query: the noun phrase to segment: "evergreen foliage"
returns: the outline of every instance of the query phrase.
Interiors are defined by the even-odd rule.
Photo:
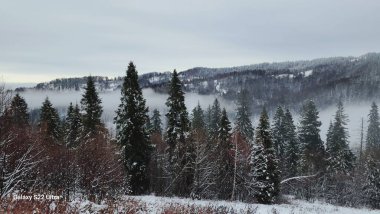
[[[366,203],[375,209],[380,209],[380,168],[379,164],[375,162],[373,158],[370,155],[367,160],[366,164],[365,179],[363,186],[363,195]]]
[[[192,120],[191,122],[192,130],[202,130],[206,129],[206,125],[204,119],[204,114],[203,110],[198,102],[198,105],[193,109],[192,114]]]
[[[248,141],[253,140],[254,135],[254,131],[251,120],[250,119],[251,115],[251,111],[250,100],[248,93],[246,90],[241,90],[241,91],[238,97],[237,106],[237,113],[235,123],[235,129],[237,129]]]
[[[60,120],[57,110],[54,108],[48,98],[47,96],[45,100],[46,101],[44,101],[40,110],[40,117],[38,125],[39,125],[40,129],[40,131],[44,133],[47,137],[49,137],[55,141],[55,142],[59,141],[61,137]]]
[[[101,117],[103,110],[101,105],[101,101],[96,90],[93,78],[90,75],[87,79],[87,85],[85,89],[85,92],[82,97],[81,102],[81,106],[83,113],[83,125],[85,130],[84,130],[86,134],[94,135],[96,132],[98,127],[102,125],[101,122]]]
[[[366,141],[366,151],[367,155],[373,155],[377,154],[378,155],[377,160],[379,160],[380,161],[380,123],[379,118],[378,107],[375,102],[373,102],[371,108],[369,115],[368,126]]]
[[[313,101],[310,100],[305,103],[302,108],[301,116],[300,121],[300,126],[298,130],[298,140],[299,138],[301,152],[300,163],[301,172],[307,174],[313,174],[324,170],[325,164],[324,160],[325,156],[325,151],[324,147],[323,142],[320,137],[320,130],[321,122],[317,119],[319,119],[319,113]]]
[[[138,82],[138,76],[136,68],[134,64],[130,61],[126,74],[121,92],[121,103],[116,113],[115,121],[117,130],[117,142],[124,147],[124,164],[130,177],[130,182],[132,194],[145,194],[149,189],[148,165],[151,157],[152,148],[145,125],[148,117],[147,115],[148,109],[145,104],[145,100],[143,97],[141,89]]]
[[[221,113],[221,108],[218,99],[215,99],[211,108],[210,117],[210,123],[208,129],[209,129],[208,131],[210,136],[211,141],[215,141],[218,137],[219,125],[220,125]]]
[[[219,124],[219,133],[216,150],[216,155],[217,161],[216,165],[217,169],[216,185],[218,188],[218,198],[226,200],[231,198],[232,192],[232,180],[234,171],[234,167],[233,152],[232,153],[233,146],[231,140],[231,124],[228,118],[227,113],[225,109],[223,109],[221,114],[221,118]]]
[[[177,74],[176,70],[174,70],[169,88],[169,96],[166,103],[169,112],[166,114],[167,120],[166,141],[169,147],[168,150],[169,154],[169,174],[173,179],[169,185],[168,191],[172,194],[181,196],[185,196],[189,194],[193,183],[194,155],[194,148],[191,141],[189,139],[190,123],[188,117],[188,113],[184,101],[184,93],[182,90],[182,86]]]
[[[285,154],[284,155],[285,142],[287,139],[286,140],[285,135],[284,116],[284,112],[282,107],[278,106],[276,110],[275,114],[273,118],[272,133],[274,149],[275,149],[280,164],[281,166],[284,162]]]
[[[83,132],[82,115],[80,114],[80,110],[78,104],[75,105],[75,108],[71,102],[68,108],[65,123],[65,134],[64,143],[69,147],[77,147],[80,143],[82,139]]]
[[[348,145],[348,134],[345,126],[347,125],[347,116],[344,112],[343,104],[340,100],[337,106],[338,110],[336,111],[334,123],[330,125],[327,138],[326,147],[328,170],[336,174],[338,173],[349,174],[353,170],[355,158]]]
[[[264,204],[270,204],[274,202],[280,191],[280,172],[278,168],[278,161],[274,150],[273,145],[270,129],[269,119],[267,115],[265,108],[261,114],[258,126],[256,127],[255,144],[252,151],[250,164],[251,166],[251,172],[252,186],[254,190],[253,194],[256,201]]]
[[[22,97],[17,93],[13,98],[11,102],[10,106],[5,112],[6,117],[7,117],[12,121],[10,121],[13,125],[20,126],[24,126],[29,124],[29,120],[28,107],[26,102],[24,98]]]
[[[298,175],[300,152],[298,140],[297,139],[296,128],[294,124],[293,118],[289,110],[290,109],[286,109],[285,114],[283,119],[284,133],[284,155],[283,174],[282,172],[283,177],[293,177],[297,175]]]
[[[162,133],[162,126],[161,115],[158,109],[154,109],[153,112],[153,114],[150,120],[151,122],[151,127],[150,132],[153,133],[157,133],[161,135]]]

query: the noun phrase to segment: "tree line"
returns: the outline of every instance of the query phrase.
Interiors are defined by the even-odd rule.
[[[111,138],[101,119],[102,107],[93,80],[89,77],[80,105],[69,105],[65,119],[61,120],[47,97],[43,103],[39,121],[36,127],[29,124],[29,116],[26,102],[18,93],[5,106],[1,115],[0,130],[0,162],[1,166],[0,183],[1,196],[5,197],[15,190],[28,192],[37,191],[46,191],[65,195],[68,200],[78,194],[95,201],[108,197],[115,197],[120,194],[140,195],[153,193],[157,195],[212,199],[235,200],[268,204],[281,202],[281,194],[292,194],[299,198],[311,200],[321,198],[332,203],[352,206],[367,205],[378,209],[380,202],[380,125],[377,105],[373,103],[369,116],[369,124],[365,141],[366,146],[355,155],[348,146],[347,118],[342,101],[337,102],[337,110],[328,130],[326,142],[321,141],[319,113],[314,101],[305,101],[302,107],[299,125],[295,125],[291,111],[283,106],[277,108],[271,124],[266,108],[262,109],[257,127],[253,128],[251,117],[251,100],[248,92],[242,88],[238,95],[235,122],[233,128],[226,111],[216,99],[205,111],[199,104],[189,113],[185,104],[183,87],[175,69],[168,87],[167,113],[163,115],[155,108],[151,113],[147,107],[138,80],[138,75],[135,65],[131,62],[128,67],[121,91],[121,100],[114,119],[116,126],[116,138]],[[167,122],[164,130],[162,120],[164,115]]]

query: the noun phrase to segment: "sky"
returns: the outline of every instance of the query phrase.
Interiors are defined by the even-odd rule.
[[[291,61],[333,56],[357,56],[370,52],[380,52],[380,1],[374,0],[359,1],[355,0],[241,0],[193,0],[189,1],[173,0],[147,1],[113,0],[68,0],[62,1],[40,0],[0,0],[0,78],[9,83],[24,83],[48,81],[57,78],[97,75],[113,77],[124,75],[126,67],[131,60],[135,63],[140,74],[155,71],[162,72],[176,69],[180,71],[194,67],[225,67],[268,62]]]

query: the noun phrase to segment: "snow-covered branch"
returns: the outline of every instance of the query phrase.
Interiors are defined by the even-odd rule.
[[[315,177],[320,173],[315,173],[317,174],[304,176],[299,176],[288,178],[284,180],[283,180],[279,183],[283,184],[293,180],[301,180]]]

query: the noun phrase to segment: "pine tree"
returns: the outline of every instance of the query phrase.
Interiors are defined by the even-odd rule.
[[[349,174],[353,170],[353,166],[355,158],[348,145],[348,134],[345,126],[347,125],[347,115],[345,115],[343,105],[340,100],[337,105],[338,109],[335,115],[335,119],[334,123],[330,126],[327,138],[328,138],[326,143],[327,147],[326,150],[327,154],[327,158],[328,170],[336,174],[337,173]]]
[[[285,159],[284,153],[285,141],[286,139],[284,135],[285,135],[284,118],[284,112],[282,107],[278,106],[275,113],[273,120],[272,133],[274,149],[275,149],[280,164],[281,166],[284,162],[284,157]]]
[[[61,135],[60,124],[60,119],[57,111],[52,105],[47,96],[45,100],[46,101],[44,101],[40,110],[40,117],[38,125],[40,127],[40,131],[50,138],[56,142],[60,140]]]
[[[95,85],[93,79],[90,75],[87,79],[87,85],[85,89],[85,92],[82,97],[81,102],[81,107],[83,111],[83,123],[86,135],[88,134],[92,135],[95,134],[100,125],[101,126],[102,126],[101,121],[101,117],[103,110],[102,111],[101,101],[96,90]]]
[[[276,198],[279,194],[280,186],[280,172],[278,168],[278,162],[273,146],[272,138],[271,137],[269,120],[265,108],[261,114],[260,118],[259,123],[256,129],[255,144],[252,151],[250,163],[251,167],[251,171],[250,175],[251,179],[251,183],[254,190],[253,194],[258,203],[269,204],[273,203]]]
[[[204,115],[203,111],[201,107],[198,102],[198,105],[193,109],[192,114],[192,119],[191,126],[192,124],[191,133],[192,139],[194,143],[195,152],[194,175],[194,183],[192,187],[191,194],[190,196],[193,198],[210,198],[214,196],[215,186],[215,181],[214,183],[215,175],[215,169],[213,161],[213,154],[210,150],[207,141],[207,134],[205,125],[204,120]]]
[[[324,170],[325,162],[324,164],[325,152],[323,142],[320,137],[320,130],[321,122],[317,119],[319,119],[319,113],[313,101],[310,100],[305,103],[302,108],[301,116],[300,121],[300,126],[298,132],[298,136],[300,144],[301,153],[300,162],[301,172],[309,174],[319,172]]]
[[[10,119],[12,124],[21,127],[25,126],[29,124],[29,117],[27,103],[26,103],[24,98],[22,97],[17,93],[13,98],[10,106],[5,112],[6,117]]]
[[[235,127],[248,141],[253,140],[254,135],[254,131],[251,120],[250,121],[251,114],[250,103],[250,99],[246,90],[242,90],[239,95],[237,105],[237,113],[235,123]]]
[[[234,162],[232,154],[232,150],[233,146],[231,140],[231,124],[228,118],[227,113],[225,109],[222,110],[221,118],[219,124],[219,133],[216,150],[217,165],[216,163],[217,170],[216,185],[218,189],[218,199],[226,200],[231,198],[232,192],[233,175],[234,167]]]
[[[186,196],[190,191],[192,184],[193,175],[192,172],[194,162],[193,158],[191,141],[188,140],[190,128],[190,124],[187,111],[184,100],[184,93],[182,90],[182,86],[175,69],[170,83],[169,94],[166,104],[168,108],[168,113],[166,114],[167,120],[166,141],[169,146],[168,150],[169,154],[169,175],[175,180],[169,181],[169,192],[182,196]]]
[[[285,114],[283,120],[284,132],[285,130],[284,137],[285,141],[284,146],[284,157],[285,155],[284,162],[285,160],[284,166],[283,177],[293,177],[298,175],[298,170],[299,166],[298,166],[300,154],[298,140],[297,142],[296,128],[291,114],[289,110],[290,109],[286,109]]]
[[[380,160],[380,123],[379,118],[378,107],[375,102],[373,102],[371,108],[369,115],[368,127],[366,141],[366,153],[367,155],[371,155],[378,160]],[[377,153],[376,157],[373,155]]]
[[[184,101],[184,93],[182,90],[182,86],[177,74],[176,70],[174,70],[170,85],[169,92],[169,96],[166,103],[169,109],[166,115],[167,119],[167,138],[166,140],[169,146],[170,156],[172,156],[175,148],[178,142],[184,142],[188,133],[190,129],[190,125],[187,110]]]
[[[209,133],[211,141],[215,141],[218,138],[219,124],[221,117],[221,108],[218,99],[215,99],[213,104],[211,108],[211,115],[209,127]]]
[[[375,162],[372,156],[368,156],[366,164],[365,179],[363,186],[363,194],[365,202],[373,208],[375,209],[379,209],[380,207],[380,168],[379,164]]]
[[[65,137],[64,141],[67,146],[72,147],[77,147],[80,143],[82,138],[83,130],[82,118],[78,104],[75,105],[75,108],[71,102],[70,104],[67,111],[67,115],[65,123]]]
[[[151,128],[151,133],[157,133],[161,135],[162,133],[162,126],[161,115],[159,111],[160,110],[154,109],[153,112],[153,114],[150,120],[151,122],[152,127]]]
[[[205,130],[206,128],[205,122],[204,119],[204,113],[199,103],[198,104],[193,110],[192,113],[192,120],[191,122],[192,130]]]
[[[124,164],[130,177],[130,184],[132,188],[132,194],[141,194],[146,193],[149,189],[149,183],[148,166],[151,156],[152,146],[150,142],[146,128],[146,121],[148,117],[147,114],[148,110],[145,104],[145,100],[138,82],[138,75],[134,64],[130,62],[125,76],[121,93],[121,103],[119,106],[115,120],[117,132],[117,142],[124,147]]]
[[[204,114],[205,115],[205,119],[204,119],[207,132],[211,129],[211,123],[212,113],[212,109],[210,105],[209,105],[206,110]]]

